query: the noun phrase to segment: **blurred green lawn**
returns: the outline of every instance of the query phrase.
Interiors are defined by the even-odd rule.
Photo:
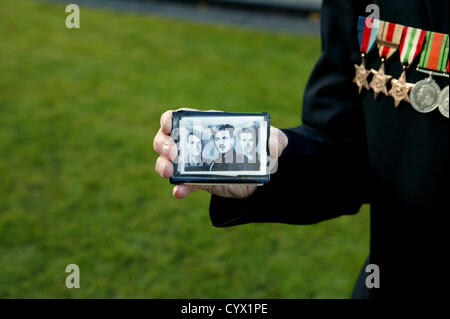
[[[265,33],[221,26],[209,26],[156,17],[81,8],[81,30],[68,30],[64,25],[66,14],[63,6],[39,2],[0,0],[0,298],[43,298],[344,298],[349,297],[363,261],[368,252],[369,230],[368,207],[355,216],[343,217],[311,226],[297,226],[278,224],[254,224],[222,229],[212,228],[208,213],[209,196],[199,191],[186,200],[173,199],[171,186],[154,172],[155,154],[152,148],[153,137],[159,127],[159,115],[168,108],[181,107],[213,108],[228,111],[270,112],[273,124],[281,128],[300,124],[301,102],[306,81],[320,50],[320,38]],[[71,263],[79,264],[81,271],[81,289],[65,288],[65,266]]]

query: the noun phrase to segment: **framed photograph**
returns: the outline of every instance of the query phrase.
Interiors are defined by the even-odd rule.
[[[269,168],[268,140],[270,132],[270,118],[268,113],[242,113],[198,111],[179,111],[173,113],[171,138],[177,143],[178,155],[174,162],[174,173],[170,180],[172,184],[188,183],[193,184],[263,184],[268,182],[270,177]]]

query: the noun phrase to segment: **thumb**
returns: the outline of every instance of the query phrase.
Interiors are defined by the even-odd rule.
[[[288,139],[286,135],[280,130],[272,126],[270,130],[269,147],[270,158],[269,166],[269,170],[270,174],[274,174],[278,168],[278,159],[286,147],[288,143]]]
[[[269,149],[270,157],[279,157],[288,144],[288,139],[286,135],[280,130],[272,126],[271,125],[270,132],[269,145]]]
[[[179,184],[181,185],[176,185],[173,189],[173,195],[177,198],[181,199],[187,197],[190,193],[194,192],[199,189],[209,191],[210,186],[204,185],[191,185]]]

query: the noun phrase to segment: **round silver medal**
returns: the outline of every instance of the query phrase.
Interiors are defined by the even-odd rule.
[[[419,112],[423,113],[427,113],[432,111],[438,107],[438,99],[440,91],[439,87],[433,79],[430,77],[428,78],[417,82],[411,90],[410,95],[411,104],[414,109]]]
[[[447,85],[441,92],[439,95],[438,100],[438,107],[441,114],[448,118],[449,118],[449,86]]]

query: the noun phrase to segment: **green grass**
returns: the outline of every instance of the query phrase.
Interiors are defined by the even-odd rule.
[[[228,111],[270,111],[273,124],[279,127],[291,127],[300,124],[302,94],[309,74],[320,51],[320,38],[265,33],[230,27],[195,24],[157,17],[104,11],[81,7],[81,30],[67,30],[64,25],[66,14],[63,6],[39,2],[0,0],[0,298],[36,298],[317,298],[349,297],[362,263],[368,252],[369,226],[367,206],[357,216],[343,217],[311,226],[297,226],[277,224],[254,224],[224,229],[212,228],[208,213],[209,196],[199,191],[183,201],[173,198],[171,186],[154,172],[155,154],[152,148],[153,137],[159,127],[159,115],[168,108],[181,107],[213,108]],[[79,264],[81,271],[81,289],[65,288],[65,266],[71,263]]]

